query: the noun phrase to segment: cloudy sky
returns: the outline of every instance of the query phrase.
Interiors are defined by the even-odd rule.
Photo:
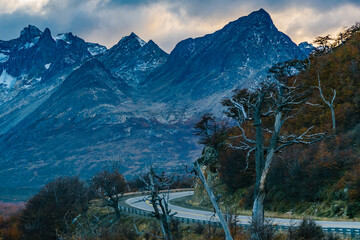
[[[221,0],[9,0],[0,0],[0,40],[8,40],[18,37],[20,30],[29,24],[35,25],[42,30],[46,27],[50,28],[53,35],[63,32],[72,32],[87,41],[96,42],[110,47],[117,43],[121,37],[134,32],[147,42],[150,38],[166,51],[170,52],[179,41],[190,37],[198,37],[222,28],[225,24],[258,9],[263,8],[269,12],[279,30],[286,33],[297,43],[304,41],[312,41],[317,36],[329,33],[334,34],[345,26],[350,26],[360,19],[360,0]]]

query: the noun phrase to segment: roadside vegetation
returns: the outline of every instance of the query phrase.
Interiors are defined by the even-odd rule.
[[[356,24],[341,33],[336,41],[331,42],[330,36],[317,38],[315,42],[321,45],[306,61],[294,61],[276,65],[270,69],[268,77],[259,83],[258,88],[250,90],[235,90],[233,97],[223,100],[223,105],[228,109],[226,115],[232,119],[227,126],[222,118],[217,118],[210,114],[205,114],[196,126],[195,134],[200,136],[200,143],[204,144],[204,151],[198,162],[202,165],[208,184],[213,186],[213,194],[203,194],[210,191],[199,184],[191,203],[199,205],[205,204],[215,208],[214,203],[210,204],[211,195],[215,195],[222,209],[231,208],[238,210],[251,210],[254,228],[251,239],[263,239],[259,233],[265,231],[264,218],[264,210],[283,213],[289,216],[295,215],[342,218],[355,220],[360,216],[358,178],[354,177],[359,171],[360,108],[359,73],[360,61],[359,57],[360,25]]]

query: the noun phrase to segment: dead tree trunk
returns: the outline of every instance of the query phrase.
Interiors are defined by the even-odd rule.
[[[254,197],[253,209],[252,216],[252,224],[257,227],[260,231],[264,228],[264,201],[266,197],[266,182],[267,178],[274,155],[278,144],[278,140],[282,123],[282,113],[281,109],[278,109],[275,116],[274,130],[270,141],[270,145],[266,156],[264,168],[262,170],[260,177],[260,182],[258,188],[257,193]],[[259,232],[254,231],[252,234],[252,239],[261,240],[261,236]]]
[[[261,118],[261,106],[263,103],[263,95],[259,94],[255,107],[254,116],[254,123],[256,130],[256,148],[255,155],[256,179],[254,191],[254,199],[252,215],[252,222],[258,226],[262,226],[264,222],[264,213],[263,202],[265,198],[265,189],[260,189],[261,175],[263,171],[264,165],[264,153],[263,132]]]
[[[211,201],[216,213],[217,214],[223,229],[225,234],[225,239],[227,240],[231,240],[233,239],[231,235],[227,224],[218,205],[215,197],[205,178],[205,177],[202,172],[198,162],[197,161],[193,164],[195,165],[195,170],[197,174],[197,175],[204,186]]]
[[[330,108],[332,116],[332,128],[334,136],[336,133],[336,121],[335,116],[334,103],[336,96],[336,90],[334,89],[332,89],[333,93],[333,97],[331,101],[332,102],[327,101],[324,96],[322,91],[320,78],[319,73],[319,71],[317,71],[318,85],[319,92],[322,99],[328,106]]]
[[[252,91],[248,90],[240,90],[230,99],[223,100],[223,104],[229,108],[227,114],[237,121],[241,134],[232,138],[238,138],[240,141],[235,146],[230,143],[230,147],[247,152],[247,161],[250,154],[255,150],[256,183],[255,181],[252,223],[254,228],[251,237],[254,240],[262,240],[262,234],[264,230],[264,201],[267,194],[266,187],[267,179],[275,154],[285,147],[297,144],[312,144],[326,138],[326,133],[318,133],[308,134],[314,128],[311,127],[301,134],[284,133],[280,135],[281,128],[285,121],[295,118],[300,110],[302,105],[306,103],[306,95],[296,83],[295,69],[302,71],[306,66],[305,62],[294,61],[277,65],[270,69],[269,79],[265,79],[256,90]],[[328,105],[333,110],[334,95],[333,100]],[[333,126],[335,130],[335,116],[333,112]],[[246,128],[252,127],[253,131],[245,132]],[[262,118],[267,119],[266,124],[262,124]],[[270,129],[264,128],[272,122]],[[321,91],[320,84],[318,89]]]
[[[171,211],[168,207],[169,195],[169,188],[173,181],[169,179],[164,176],[158,176],[155,172],[152,166],[147,174],[148,180],[141,178],[141,179],[145,185],[144,190],[150,191],[150,195],[143,200],[149,200],[154,210],[152,214],[158,221],[160,225],[164,240],[171,240],[173,239],[171,231],[171,215],[172,217]],[[163,193],[159,192],[162,190],[166,190],[167,188],[167,192]]]
[[[162,201],[165,199],[159,197],[159,194],[155,187],[154,176],[154,174],[151,168],[151,171],[149,175],[150,184],[151,188],[151,199],[150,201],[153,207],[154,211],[155,218],[157,218],[160,224],[163,235],[163,238],[167,240],[172,240],[171,227],[170,228],[171,220],[169,215],[168,217],[168,204],[166,201]],[[160,212],[159,207],[161,208],[162,212]]]

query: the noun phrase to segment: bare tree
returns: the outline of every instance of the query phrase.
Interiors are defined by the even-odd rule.
[[[212,114],[204,114],[201,118],[201,120],[194,126],[195,130],[194,129],[194,134],[201,137],[200,138],[199,143],[209,146],[213,148],[218,152],[221,147],[223,146],[225,141],[227,137],[228,126],[224,121],[220,121]]]
[[[336,133],[336,123],[335,116],[334,103],[336,96],[336,90],[332,88],[333,96],[331,100],[332,101],[327,101],[324,96],[322,91],[320,78],[319,71],[317,71],[317,75],[318,85],[319,92],[322,99],[327,105],[330,108],[332,116],[332,126],[334,136]]]
[[[143,182],[144,186],[142,190],[150,192],[150,195],[145,198],[144,201],[149,201],[151,204],[154,210],[152,214],[158,220],[160,224],[164,239],[168,240],[172,240],[171,225],[171,217],[177,213],[171,213],[171,210],[168,205],[169,201],[169,193],[170,187],[173,183],[173,178],[166,177],[165,174],[159,175],[157,174],[152,166],[149,170],[144,177],[140,177],[141,181]]]
[[[326,138],[326,133],[311,133],[313,125],[300,134],[281,133],[281,129],[286,121],[296,117],[301,107],[306,101],[305,93],[301,91],[301,86],[297,83],[296,74],[307,67],[304,62],[297,61],[293,61],[283,64],[274,66],[270,71],[270,75],[254,91],[246,90],[239,90],[231,99],[227,99],[222,103],[229,108],[228,115],[237,120],[239,129],[241,133],[238,137],[239,141],[237,146],[230,145],[231,147],[247,152],[248,157],[255,151],[256,180],[254,191],[254,197],[252,217],[252,224],[257,227],[257,231],[253,232],[251,238],[259,240],[261,237],[260,233],[264,228],[264,203],[267,193],[266,189],[267,179],[275,154],[284,148],[294,144],[312,144]],[[247,131],[245,127],[250,130]]]
[[[322,47],[322,51],[323,51],[327,52],[331,46],[330,41],[332,41],[333,40],[330,35],[325,35],[327,36],[320,36],[316,37],[316,40],[315,38],[314,43],[320,45]]]
[[[119,202],[128,188],[127,182],[123,176],[119,171],[119,167],[114,166],[112,171],[104,170],[96,174],[92,179],[91,187],[95,194],[99,197],[104,201],[106,206],[113,208],[117,217],[120,218]]]
[[[337,36],[336,41],[337,39],[337,44],[339,45],[343,45],[347,37],[347,32],[345,31],[340,31]]]
[[[343,27],[343,30],[341,31],[337,34],[337,38],[335,40],[337,41],[337,45],[343,45],[352,35],[360,30],[360,22],[356,22],[355,24],[350,27]]]
[[[204,186],[209,197],[217,215],[223,228],[225,235],[225,239],[228,240],[232,240],[232,237],[228,226],[224,218],[220,208],[215,197],[202,172],[199,164],[197,160],[194,164],[195,168],[194,169],[197,175],[201,182]]]
[[[224,218],[220,208],[210,186],[205,177],[201,169],[200,165],[211,166],[218,162],[219,152],[220,148],[223,147],[227,137],[228,126],[223,122],[219,121],[211,114],[204,114],[201,119],[195,126],[195,135],[200,136],[200,141],[198,142],[205,145],[203,153],[203,157],[194,162],[194,171],[204,187],[209,197],[214,208],[216,214],[217,214],[225,234],[226,239],[228,240],[232,239],[231,232],[230,234],[229,228]]]

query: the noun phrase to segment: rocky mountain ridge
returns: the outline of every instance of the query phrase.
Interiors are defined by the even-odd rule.
[[[223,29],[203,37],[181,41],[169,55],[151,40],[147,43],[133,33],[123,38],[114,46],[108,50],[100,45],[86,42],[70,33],[52,37],[49,28],[43,32],[32,26],[25,28],[17,39],[0,42],[0,69],[4,69],[0,78],[1,97],[2,101],[0,108],[0,160],[3,167],[0,171],[0,180],[10,187],[24,187],[41,185],[59,175],[78,175],[87,178],[102,167],[109,165],[111,161],[123,159],[123,172],[128,175],[140,172],[145,162],[151,162],[158,167],[175,171],[180,169],[198,157],[201,149],[192,133],[192,127],[204,112],[221,113],[220,101],[235,89],[256,84],[257,78],[264,76],[268,67],[275,63],[296,58],[304,58],[304,54],[290,38],[277,30],[267,12],[261,9],[226,25]]]

